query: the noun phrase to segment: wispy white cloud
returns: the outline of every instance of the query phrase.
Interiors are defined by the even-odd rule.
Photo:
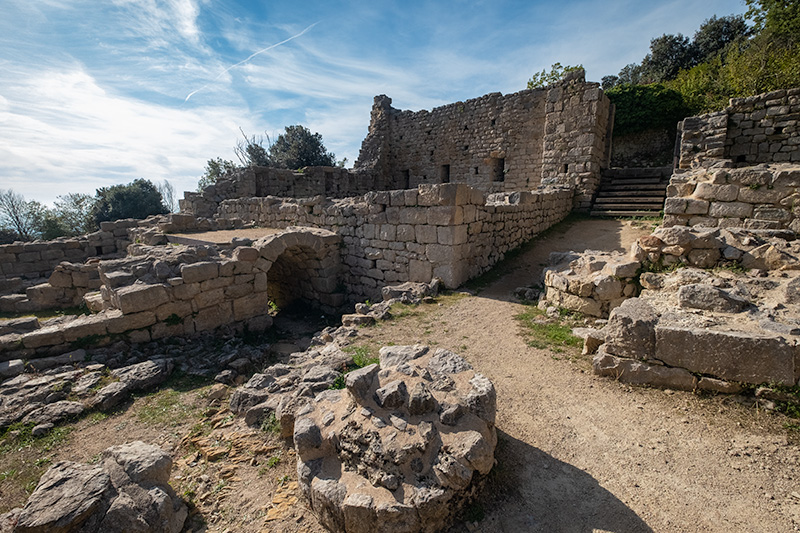
[[[304,28],[301,32],[279,42],[258,50],[250,55],[245,59],[226,68],[215,77],[212,81],[212,83],[216,81],[231,70],[247,63],[256,56],[274,49],[291,41],[300,37],[309,31],[318,24],[318,21]],[[193,95],[209,86],[211,84],[207,84],[202,87],[191,92],[185,98],[184,102],[188,101]]]
[[[178,190],[193,190],[207,159],[218,155],[229,158],[240,126],[250,130],[255,128],[246,109],[208,106],[201,109],[183,110],[153,104],[109,93],[80,67],[68,70],[37,72],[18,72],[18,84],[5,88],[0,105],[0,136],[14,141],[0,146],[0,174],[7,186],[30,197],[50,202],[58,195],[74,192],[93,193],[96,188],[143,177],[155,180],[170,179]]]

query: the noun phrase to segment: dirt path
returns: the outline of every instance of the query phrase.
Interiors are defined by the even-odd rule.
[[[597,249],[625,249],[641,232],[628,223],[594,220],[577,222],[564,232],[552,234],[514,263],[519,267],[488,287],[477,296],[462,299],[440,311],[426,314],[415,329],[413,321],[377,328],[374,342],[429,342],[434,337],[438,345],[461,353],[480,371],[492,379],[497,389],[500,438],[497,473],[493,475],[481,502],[487,517],[470,529],[489,532],[556,531],[584,532],[791,531],[800,529],[800,454],[796,445],[788,444],[781,417],[741,406],[726,398],[700,398],[690,393],[633,388],[592,375],[588,358],[567,359],[526,345],[513,317],[524,308],[511,298],[512,289],[535,282],[550,251]]]

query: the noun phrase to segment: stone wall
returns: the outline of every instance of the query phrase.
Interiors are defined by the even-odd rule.
[[[250,247],[239,247],[228,254],[215,255],[213,250],[173,247],[166,251],[142,246],[132,252],[146,254],[94,266],[102,282],[99,292],[85,294],[86,303],[97,313],[22,332],[10,333],[0,336],[0,360],[25,359],[54,355],[86,345],[106,344],[121,336],[132,342],[144,342],[170,336],[183,336],[227,326],[246,326],[251,330],[262,330],[271,325],[270,300],[280,306],[299,298],[329,314],[341,310],[345,297],[340,282],[339,236],[327,231],[307,227],[267,236]],[[63,278],[62,285],[66,285],[68,276],[59,271],[50,279]]]
[[[610,167],[629,168],[644,168],[668,166],[673,167],[676,132],[664,129],[652,129],[644,131],[622,135],[614,135],[612,144],[611,159]]]
[[[57,265],[63,261],[84,261],[91,257],[105,256],[125,251],[129,243],[128,230],[146,221],[124,219],[112,222],[102,222],[100,231],[73,238],[63,238],[51,241],[40,241],[0,245],[0,274],[3,279],[15,278],[36,279],[49,276]]]
[[[680,126],[681,134],[679,168],[686,169],[702,165],[705,160],[721,158],[732,160],[737,166],[753,165],[761,163],[800,162],[800,88],[785,89],[750,97],[731,99],[729,107],[719,112],[685,119]]]
[[[800,164],[767,164],[733,169],[730,161],[721,161],[709,168],[699,167],[692,170],[674,174],[671,179],[665,206],[664,226],[679,226],[742,227],[756,229],[772,229],[789,228],[800,232],[800,223],[797,216],[797,207],[800,203]]]
[[[375,170],[379,182],[387,188],[406,189],[419,185],[453,182],[464,183],[486,192],[530,190],[541,184],[558,184],[576,186],[576,207],[587,208],[599,182],[601,169],[608,166],[610,103],[597,84],[584,82],[584,74],[581,70],[569,74],[561,82],[543,89],[527,90],[508,95],[492,93],[482,97],[419,112],[403,111],[391,107],[391,99],[383,95],[375,97],[368,136],[363,143],[356,167]]]
[[[364,197],[341,199],[314,198],[293,200],[272,197],[229,200],[220,203],[219,218],[233,218],[267,227],[309,226],[327,229],[342,236],[341,261],[346,267],[343,280],[352,299],[378,298],[384,285],[407,281],[430,282],[433,277],[441,278],[448,287],[453,288],[489,269],[509,251],[564,218],[571,211],[573,194],[570,188],[550,188],[533,192],[503,193],[487,196],[480,191],[463,184],[421,185],[414,189],[367,193]]]
[[[180,203],[181,213],[201,217],[209,218],[214,215],[220,202],[227,199],[273,196],[295,198],[322,195],[337,198],[362,195],[370,191],[383,188],[376,181],[375,172],[366,169],[352,170],[336,167],[306,167],[300,171],[296,171],[266,167],[250,167],[241,169],[230,176],[221,179],[201,192],[186,192]]]

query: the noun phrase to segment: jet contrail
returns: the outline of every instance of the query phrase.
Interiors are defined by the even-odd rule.
[[[262,53],[266,52],[293,40],[303,35],[319,23],[319,21],[308,26],[301,32],[282,41],[259,50],[255,52],[243,60],[221,71],[211,82],[188,94],[184,101],[186,102],[195,94],[206,88],[212,83],[217,80],[226,73],[232,69],[241,65],[249,61],[256,56]]]

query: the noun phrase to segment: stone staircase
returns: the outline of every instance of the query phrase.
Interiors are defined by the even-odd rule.
[[[660,167],[656,168],[612,168],[604,171],[598,191],[590,212],[591,216],[621,217],[658,216],[663,209],[669,177],[672,173],[672,167]]]

